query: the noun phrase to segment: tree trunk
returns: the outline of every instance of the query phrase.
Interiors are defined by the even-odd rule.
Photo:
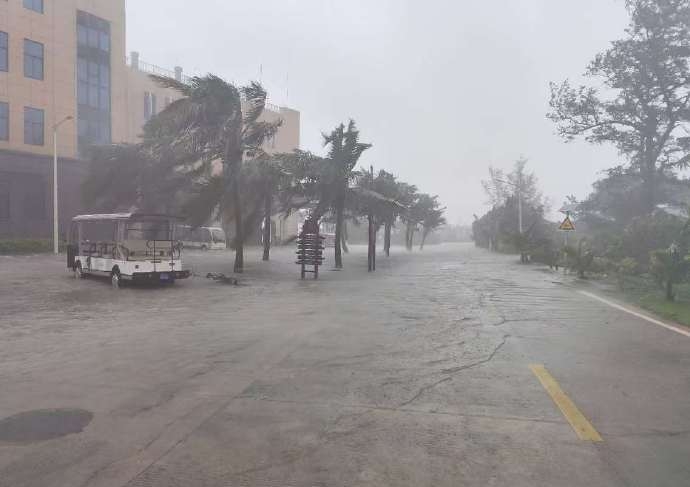
[[[646,169],[643,181],[643,187],[645,202],[645,209],[646,213],[651,214],[654,210],[656,206],[656,182],[655,167]]]
[[[389,221],[385,223],[384,232],[384,250],[387,258],[388,257],[390,256],[391,237],[391,233],[392,225]]]
[[[235,254],[234,273],[243,273],[243,266],[244,262],[243,255],[244,235],[242,213],[242,200],[240,192],[241,185],[239,179],[239,171],[237,171],[232,179],[232,191],[235,226]]]
[[[373,271],[376,271],[376,257],[377,243],[377,239],[378,227],[374,224],[373,230],[372,251],[372,263]]]
[[[264,201],[264,218],[263,241],[263,261],[267,261],[270,259],[271,237],[272,237],[271,226],[272,200],[272,196],[271,192],[267,188]]]
[[[420,251],[424,249],[425,240],[426,240],[428,234],[429,233],[425,231],[422,233],[422,237],[420,245]]]
[[[668,279],[666,283],[666,299],[669,301],[674,301],[675,297],[673,291],[673,284],[671,280],[672,279]]]
[[[368,272],[373,272],[373,257],[374,259],[373,252],[373,218],[371,214],[367,215],[368,225]]]
[[[349,253],[349,248],[347,244],[348,236],[348,229],[347,222],[343,221],[342,235],[341,240],[342,249],[344,253]]]
[[[376,236],[378,235],[379,231],[378,227],[374,225],[374,240],[371,245],[372,245],[371,254],[374,260],[374,270],[376,270]]]
[[[335,240],[335,269],[342,269],[343,266],[342,261],[342,232],[343,222],[344,200],[341,196],[336,201],[336,217]]]
[[[408,240],[407,247],[408,251],[412,251],[414,244],[414,235],[415,231],[413,226],[409,226],[408,229]]]

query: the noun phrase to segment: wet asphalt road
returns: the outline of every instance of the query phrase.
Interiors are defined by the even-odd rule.
[[[320,282],[299,282],[292,249],[281,249],[270,264],[258,263],[258,251],[249,254],[249,268],[242,286],[226,286],[198,277],[171,287],[111,289],[105,280],[73,280],[54,257],[0,257],[0,419],[32,410],[61,408],[88,411],[94,417],[82,432],[43,441],[0,442],[0,487],[48,486],[179,487],[215,486],[690,486],[690,339],[582,296],[568,277],[463,245],[443,245],[409,255],[398,248],[390,259],[379,257],[379,272],[368,276],[363,248],[347,255],[345,272],[323,272]],[[603,442],[581,441],[528,365],[542,363],[602,438]],[[198,275],[231,268],[231,253],[191,254],[187,260]]]

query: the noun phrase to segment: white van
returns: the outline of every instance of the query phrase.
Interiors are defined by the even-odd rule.
[[[177,237],[182,243],[185,248],[195,248],[203,250],[223,250],[227,248],[226,243],[226,235],[223,229],[219,227],[194,227],[187,225],[177,225]]]
[[[170,216],[162,215],[131,213],[80,215],[73,218],[69,236],[67,259],[67,267],[72,270],[77,278],[90,274],[110,277],[113,287],[119,287],[120,280],[147,281],[172,283],[177,279],[187,278],[190,274],[189,270],[183,270],[181,257],[182,245],[174,238],[175,218]]]

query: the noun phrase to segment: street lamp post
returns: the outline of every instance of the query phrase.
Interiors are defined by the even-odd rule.
[[[67,116],[53,126],[53,250],[55,255],[58,255],[59,243],[58,231],[59,227],[58,218],[58,171],[57,167],[58,163],[57,136],[58,127],[68,121],[73,120],[73,116]]]

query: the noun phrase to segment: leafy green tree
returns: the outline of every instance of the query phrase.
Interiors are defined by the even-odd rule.
[[[583,136],[587,142],[613,144],[627,160],[627,166],[613,169],[618,172],[624,170],[640,177],[642,184],[643,206],[646,213],[651,213],[658,201],[659,178],[690,165],[690,141],[687,136],[690,102],[687,89],[690,72],[688,61],[690,53],[690,3],[686,0],[627,0],[627,6],[631,19],[624,39],[614,41],[609,49],[597,55],[589,65],[585,73],[597,87],[587,86],[573,87],[567,80],[559,84],[551,83],[551,110],[547,116],[556,123],[559,134],[567,141]]]
[[[399,182],[397,193],[398,194],[397,201],[407,209],[400,214],[400,218],[405,226],[405,246],[408,251],[412,251],[414,234],[418,230],[417,227],[421,220],[420,216],[415,206],[419,198],[418,190],[416,186],[403,182]]]
[[[363,169],[359,171],[356,181],[356,186],[350,188],[348,200],[351,212],[358,217],[366,217],[368,224],[368,255],[369,271],[375,270],[377,233],[382,226],[392,224],[397,214],[406,209],[394,198],[397,187],[394,176],[382,170],[375,175],[372,167],[369,171]],[[390,234],[385,239],[388,246],[387,251],[389,253],[390,241]]]
[[[546,256],[552,253],[544,216],[544,209],[547,203],[539,188],[536,174],[526,171],[527,159],[519,158],[509,173],[490,167],[488,180],[481,181],[488,198],[488,203],[492,205],[492,209],[473,223],[473,232],[476,245],[499,251],[505,244],[505,249],[516,250],[520,252],[522,262],[527,262],[530,252]],[[552,262],[550,256],[547,261]]]
[[[265,107],[267,95],[262,86],[255,82],[240,88],[214,75],[201,77],[194,77],[188,85],[166,77],[152,77],[161,86],[177,90],[183,97],[174,102],[146,124],[144,131],[144,144],[162,159],[166,154],[181,155],[181,169],[192,167],[211,167],[217,160],[222,166],[222,175],[210,173],[203,184],[210,188],[222,188],[217,192],[197,192],[198,199],[190,204],[200,210],[205,209],[209,216],[219,207],[224,218],[233,219],[235,226],[235,258],[234,271],[240,273],[244,270],[244,254],[243,249],[245,237],[243,202],[244,198],[243,167],[247,160],[263,155],[262,146],[267,138],[274,136],[282,121],[266,122],[260,119]]]
[[[483,180],[482,185],[488,198],[488,203],[493,207],[500,206],[506,203],[509,198],[521,198],[525,206],[539,207],[545,204],[544,198],[538,186],[538,180],[535,174],[526,170],[528,159],[522,157],[515,161],[512,171],[508,173],[490,166],[489,171],[490,176],[488,180]]]
[[[384,251],[387,257],[390,255],[391,240],[391,233],[396,221],[406,210],[404,202],[406,194],[400,191],[403,187],[393,174],[381,169],[374,179],[372,185],[372,189],[392,203],[381,207],[378,220],[379,224],[384,226]]]
[[[421,237],[420,250],[423,250],[425,242],[429,234],[435,230],[446,224],[446,220],[444,216],[445,208],[441,207],[438,196],[433,196],[422,194],[417,204],[422,206],[422,212],[423,217],[421,221],[422,233]]]

